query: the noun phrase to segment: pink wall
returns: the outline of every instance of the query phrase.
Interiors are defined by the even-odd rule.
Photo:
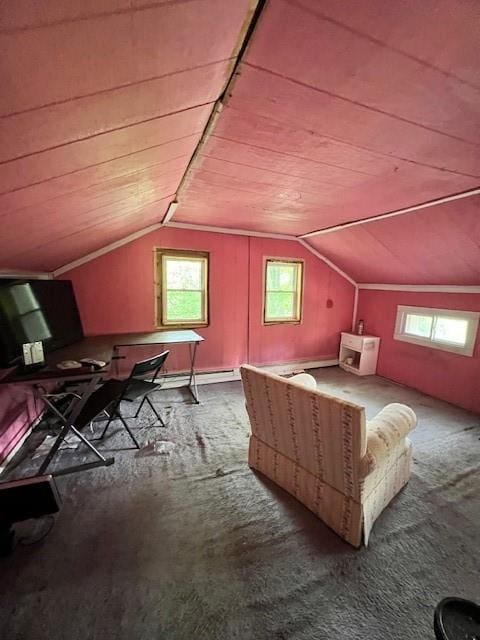
[[[26,432],[29,426],[40,413],[41,407],[35,400],[32,389],[29,385],[5,385],[0,388],[0,464],[14,450]]]
[[[353,306],[353,287],[341,277],[296,242],[172,229],[165,228],[145,236],[61,276],[73,281],[86,335],[151,331],[156,329],[154,319],[154,251],[156,247],[202,250],[210,252],[210,325],[198,331],[206,340],[199,348],[197,360],[198,370],[230,369],[246,362],[264,364],[303,360],[329,359],[337,357],[340,330],[350,330]],[[304,311],[302,324],[267,326],[262,325],[263,279],[263,261],[265,256],[299,258],[305,260]],[[36,415],[31,390],[26,386],[0,389],[0,462],[15,447]],[[187,347],[173,347],[169,362],[169,370],[187,369]],[[147,356],[144,350],[138,357]],[[327,299],[332,301],[327,309]]]
[[[353,286],[297,243],[290,241],[274,241],[267,239],[251,237],[250,248],[249,362],[253,364],[261,364],[313,359],[330,359],[338,357],[340,331],[351,329],[353,306]],[[262,325],[264,261],[266,257],[301,258],[305,260],[303,314],[303,321],[301,325]],[[326,307],[330,299],[332,306]]]
[[[397,309],[397,305],[406,305],[474,311],[480,311],[480,295],[470,294],[416,293],[409,292],[388,291],[360,290],[358,310],[358,318],[364,318],[366,332],[382,337],[381,342],[377,373],[382,376],[407,385],[433,396],[475,412],[480,412],[480,338],[478,335],[473,358],[394,340],[393,335]]]
[[[141,238],[63,275],[73,281],[86,333],[90,335],[123,332],[150,331],[155,329],[153,267],[155,247],[190,249],[210,252],[210,326],[198,331],[205,339],[198,352],[198,368],[204,370],[233,368],[248,361],[257,364],[278,363],[297,360],[328,359],[337,357],[340,331],[350,329],[354,287],[296,242],[164,228]],[[305,260],[305,278],[303,322],[299,325],[263,326],[262,321],[263,260],[265,256],[297,257]],[[178,347],[170,360],[170,368],[185,367],[185,362],[177,357]],[[334,305],[327,309],[329,298]]]

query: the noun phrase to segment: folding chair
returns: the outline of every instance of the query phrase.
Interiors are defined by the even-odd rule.
[[[73,433],[88,447],[99,460],[73,466],[53,472],[56,476],[89,469],[99,466],[107,466],[115,463],[113,458],[107,458],[82,434],[82,430],[93,421],[102,413],[107,413],[108,421],[100,439],[104,437],[111,422],[118,418],[122,423],[137,449],[141,447],[125,419],[120,412],[120,405],[123,400],[130,402],[143,398],[134,418],[138,416],[146,400],[164,428],[165,424],[148,397],[150,393],[159,389],[162,384],[155,381],[169,354],[168,350],[161,354],[135,364],[127,380],[109,379],[86,397],[81,397],[78,401],[80,405],[77,410],[73,408],[70,415],[66,416],[51,405],[52,408],[61,421],[63,426],[54,443],[39,469],[38,475],[43,475],[69,432]],[[152,381],[137,378],[153,371]]]
[[[91,395],[97,394],[99,410],[97,416],[103,409],[104,398],[111,398],[109,404],[111,408],[107,408],[109,418],[100,439],[104,438],[110,425],[114,420],[119,419],[137,448],[141,448],[126,420],[138,417],[146,401],[161,424],[152,426],[166,426],[162,418],[154,406],[149,395],[161,388],[162,384],[155,381],[169,354],[168,350],[151,358],[135,363],[128,379],[122,381],[113,379],[106,382]],[[126,417],[121,414],[120,408],[123,401],[132,403],[142,398],[135,415]],[[151,380],[146,380],[144,375],[152,373]]]

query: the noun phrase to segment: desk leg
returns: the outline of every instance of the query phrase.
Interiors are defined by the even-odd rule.
[[[61,420],[63,425],[61,430],[49,452],[38,470],[37,475],[44,475],[52,460],[58,451],[68,432],[72,431],[95,455],[98,459],[98,461],[78,465],[74,465],[58,471],[54,471],[52,475],[63,475],[100,466],[107,466],[113,464],[115,458],[105,458],[83,434],[75,428],[72,424],[76,419],[88,398],[101,378],[102,375],[92,376],[91,380],[87,383],[85,391],[82,397],[78,401],[67,422],[65,418],[47,398],[42,399],[54,412]]]
[[[43,461],[36,475],[44,475],[50,463],[61,445],[67,434],[70,429],[69,423],[64,423],[61,430],[49,452]]]
[[[198,343],[196,342],[194,343],[189,343],[190,361],[191,366],[190,369],[190,374],[189,381],[187,386],[196,404],[199,404],[198,391],[196,380],[195,367],[196,352]]]

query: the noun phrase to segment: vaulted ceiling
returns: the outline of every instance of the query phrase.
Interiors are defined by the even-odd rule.
[[[476,0],[404,0],[400,2],[342,0],[267,0],[252,34],[247,29],[256,2],[248,0],[90,0],[85,3],[18,0],[1,14],[2,77],[0,168],[0,267],[51,270],[163,219],[170,201],[180,201],[172,221],[299,236],[474,189],[480,185],[480,8]],[[480,284],[480,202],[476,196],[307,238],[309,243],[360,282]],[[222,107],[206,127],[218,98]]]
[[[230,76],[249,15],[250,0],[181,0],[173,1],[126,0],[19,0],[2,4],[0,15],[0,75],[2,89],[0,99],[0,266],[27,269],[53,269],[161,220],[176,192],[215,103],[223,91]]]

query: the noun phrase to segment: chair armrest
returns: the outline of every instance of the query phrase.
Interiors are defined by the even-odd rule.
[[[406,437],[415,427],[417,423],[416,415],[412,409],[405,405],[397,403],[392,403],[383,408],[372,420],[367,423],[367,441],[366,454],[363,458],[361,468],[363,477],[369,475],[374,469],[379,467],[383,462],[387,461],[394,449],[403,442]]]
[[[312,375],[305,373],[300,373],[288,378],[288,382],[294,382],[298,384],[301,384],[306,387],[314,389],[317,389],[317,383],[315,379]]]

